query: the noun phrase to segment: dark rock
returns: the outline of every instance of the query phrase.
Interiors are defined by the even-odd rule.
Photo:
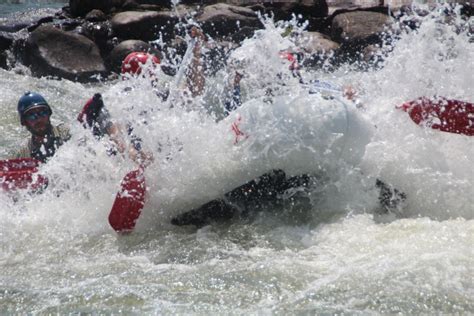
[[[136,1],[132,0],[125,0],[125,1],[122,5],[122,10],[127,11],[132,11],[138,9],[139,5]]]
[[[53,16],[47,16],[49,17],[44,17],[40,19],[35,23],[31,25],[27,28],[29,32],[33,32],[36,28],[43,24],[49,23],[53,22]]]
[[[300,16],[302,21],[312,17],[324,17],[328,15],[328,7],[325,0],[312,0],[292,1],[278,0],[276,1],[245,1],[245,5],[250,5],[252,9],[265,13],[272,13],[276,21],[277,20],[287,20],[291,19],[293,15]],[[244,1],[237,1],[235,0],[230,3],[237,4],[235,3],[242,5]],[[263,10],[260,8],[263,7]]]
[[[196,17],[204,32],[214,37],[225,37],[233,34],[239,31],[243,27],[262,27],[261,23],[254,12],[251,9],[234,6],[222,3],[206,6],[201,13]]]
[[[83,24],[81,34],[87,37],[98,44],[100,43],[104,43],[108,40],[112,33],[111,26],[109,22],[105,22],[95,23],[88,22]]]
[[[16,23],[18,24],[4,25],[0,25],[0,32],[4,32],[13,33],[25,28],[29,26],[31,24],[29,23]]]
[[[167,0],[136,0],[137,3],[141,5],[158,5],[164,7],[170,7],[171,3],[171,1]],[[201,0],[198,0],[196,3],[202,4]],[[180,3],[183,3],[181,0]]]
[[[252,38],[254,34],[259,28],[255,27],[249,27],[245,26],[243,27],[235,33],[230,36],[230,39],[232,42],[239,43],[248,38]]]
[[[88,22],[82,25],[80,29],[80,34],[85,36],[96,43],[100,50],[101,56],[105,57],[109,54],[113,47],[113,46],[109,45],[109,40],[112,32],[110,22],[106,21],[107,22],[102,22],[96,23]]]
[[[107,64],[110,70],[117,73],[120,73],[121,69],[122,62],[129,53],[136,51],[149,52],[155,55],[161,59],[162,57],[160,52],[152,46],[144,41],[138,40],[127,40],[122,42],[115,47],[114,47],[109,56],[107,60]]]
[[[145,41],[156,40],[159,36],[160,32],[163,36],[165,42],[173,37],[174,27],[178,20],[178,18],[174,16],[174,14],[168,11],[157,12],[151,11],[142,12],[134,11],[128,11],[126,12],[118,13],[111,19],[113,34],[122,39],[140,39]]]
[[[90,22],[99,22],[104,21],[106,20],[106,16],[103,11],[97,9],[93,9],[95,10],[90,11],[85,17],[86,20]]]
[[[103,60],[95,43],[83,36],[66,32],[50,26],[41,26],[33,32],[25,43],[24,56],[24,62],[30,68],[35,76],[52,76],[85,82],[92,81],[91,76],[96,75],[105,75],[105,68]]]
[[[161,4],[156,1],[150,1],[149,3],[141,1],[129,0],[125,0],[121,8],[122,11],[160,11],[166,9],[170,7],[170,2],[168,1],[162,1],[162,3]]]
[[[80,26],[82,25],[82,21],[78,19],[63,19],[65,20],[61,20],[56,24],[64,31],[70,31],[74,30]]]
[[[124,0],[69,0],[69,8],[71,15],[75,17],[80,16],[85,16],[89,12],[95,9],[97,9],[107,13],[111,12],[113,8],[119,8],[123,6]]]
[[[327,17],[310,17],[306,20],[308,21],[308,26],[306,30],[311,32],[312,31],[320,32],[324,34],[330,34],[331,24],[332,21]]]
[[[0,52],[0,68],[7,69],[8,69],[8,65],[7,60],[8,60],[8,56],[6,52]]]
[[[162,5],[150,4],[139,4],[137,8],[138,10],[147,11],[160,11],[166,9],[167,9],[167,7]]]
[[[14,39],[13,35],[5,32],[0,32],[0,51],[6,50],[10,48],[13,43]]]

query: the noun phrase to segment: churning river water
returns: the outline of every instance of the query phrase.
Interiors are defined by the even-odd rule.
[[[230,65],[244,72],[242,113],[242,129],[248,114],[258,129],[246,124],[251,136],[236,143],[230,126],[237,116],[221,120],[223,84],[233,72],[226,68],[207,80],[207,91],[202,100],[190,101],[184,106],[173,106],[159,101],[145,80],[117,81],[86,85],[68,81],[32,77],[21,65],[10,71],[0,69],[0,158],[7,159],[28,135],[18,122],[15,105],[24,90],[42,92],[53,109],[53,123],[66,122],[72,127],[73,137],[40,171],[49,178],[50,185],[40,196],[17,193],[14,197],[0,191],[0,314],[77,314],[81,313],[112,314],[377,314],[381,313],[424,314],[474,314],[474,137],[444,133],[416,125],[394,106],[421,96],[437,95],[473,102],[474,50],[465,23],[459,20],[448,26],[436,12],[424,18],[418,31],[402,32],[377,67],[363,71],[347,66],[333,72],[303,71],[303,78],[328,80],[341,85],[351,84],[358,91],[362,109],[339,99],[328,100],[309,94],[288,72],[288,66],[278,56],[278,51],[291,45],[279,35],[283,29],[267,21],[267,28],[231,54]],[[107,217],[123,176],[135,166],[121,156],[108,156],[103,143],[93,139],[74,121],[83,104],[94,92],[101,92],[113,117],[120,122],[131,121],[156,160],[145,172],[148,188],[146,205],[134,233],[121,237],[108,226]],[[289,175],[304,173],[314,176],[315,184],[300,197],[271,207],[251,218],[197,228],[171,226],[171,217],[198,206],[275,167],[284,169]],[[358,160],[344,159],[344,154],[330,155],[335,147],[326,146],[322,122],[332,114],[319,112],[320,106],[329,102],[342,111],[352,111],[370,131],[370,137],[358,149]],[[374,180],[379,179],[408,194],[404,205],[388,213],[381,212]],[[268,111],[282,102],[277,95],[272,102],[265,96],[268,86],[285,98],[294,110]],[[363,128],[351,127],[344,132],[358,140],[367,136]],[[173,81],[162,74],[158,74],[163,85]],[[134,89],[124,94],[125,86],[134,85]]]

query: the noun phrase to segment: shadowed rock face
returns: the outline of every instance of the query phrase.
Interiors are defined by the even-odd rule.
[[[204,32],[210,35],[219,37],[231,35],[239,31],[243,27],[261,27],[261,24],[257,17],[256,13],[252,9],[237,7],[222,3],[219,4],[211,5],[204,8],[197,18],[198,23],[202,26]]]
[[[69,0],[69,5],[72,16],[84,16],[92,10],[96,9],[101,10],[104,12],[109,12],[113,8],[120,8],[126,0]]]
[[[11,34],[5,32],[1,32],[0,30],[0,51],[6,50],[7,49],[12,45],[14,38]]]
[[[52,26],[47,25],[37,28],[30,36],[25,44],[24,62],[29,65],[34,75],[39,76],[44,76],[51,75],[71,80],[86,81],[91,81],[90,77],[94,75],[100,74],[104,75],[106,71],[103,60],[95,43],[83,36],[62,31]]]
[[[116,36],[123,39],[140,39],[146,41],[155,40],[161,32],[165,39],[170,39],[173,33],[175,24],[178,22],[178,19],[173,13],[165,11],[158,12],[150,11],[143,12],[133,11],[128,11],[116,14],[111,21],[113,31]]]

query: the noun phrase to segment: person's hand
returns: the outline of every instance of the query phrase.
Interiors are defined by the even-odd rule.
[[[240,85],[240,82],[241,80],[244,76],[241,72],[235,71],[234,81],[233,83],[234,87]]]
[[[129,150],[129,156],[132,160],[143,168],[145,168],[154,162],[154,157],[152,153],[140,150],[141,151],[136,150],[135,148],[131,147]]]
[[[205,41],[205,36],[201,29],[195,26],[192,26],[190,30],[190,34],[191,38],[195,38],[202,41]]]
[[[343,87],[343,96],[349,100],[353,101],[357,94],[356,90],[351,86],[349,85]]]
[[[203,44],[206,40],[206,38],[204,34],[201,29],[195,26],[192,26],[190,30],[190,34],[191,38],[196,39],[196,41],[194,45],[193,50],[194,57],[199,58],[201,57],[201,49]]]

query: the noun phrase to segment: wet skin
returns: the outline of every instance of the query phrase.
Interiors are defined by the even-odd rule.
[[[51,127],[50,119],[50,115],[40,115],[45,113],[46,109],[44,108],[37,108],[26,112],[24,119],[24,124],[27,129],[32,133],[34,137],[43,137],[50,131]]]

